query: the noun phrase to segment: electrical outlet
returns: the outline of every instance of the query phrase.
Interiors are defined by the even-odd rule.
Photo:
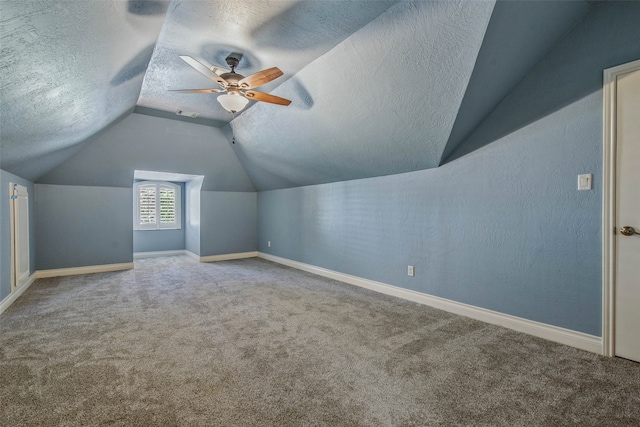
[[[268,241],[268,247],[271,247],[271,241]]]
[[[408,276],[413,277],[414,277],[414,266],[409,265],[407,269],[407,272]]]

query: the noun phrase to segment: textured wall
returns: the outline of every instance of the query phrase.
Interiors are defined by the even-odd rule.
[[[595,94],[466,157],[436,169],[390,176],[259,193],[259,251],[429,294],[600,336],[601,285],[600,230],[601,189],[577,192],[576,174],[593,172],[597,183],[600,179],[600,94]],[[412,278],[406,275],[407,264],[415,266],[416,275]]]
[[[201,196],[201,247],[200,255],[204,256],[255,251],[257,247],[257,194],[245,192],[212,192],[202,191]]]
[[[133,230],[133,252],[150,252],[157,251],[180,250],[185,249],[185,226],[187,214],[185,203],[186,196],[185,183],[179,182],[174,183],[181,186],[181,229],[145,230]]]
[[[36,197],[37,269],[40,270],[132,262],[133,258],[133,227],[132,223],[133,201],[132,188],[125,189],[119,188],[49,185],[35,184]]]
[[[29,195],[29,222],[30,252],[30,269],[32,273],[36,271],[36,244],[35,199],[34,184],[29,181],[2,170],[0,170],[0,301],[10,294],[11,288],[11,280],[10,276],[11,262],[10,231],[10,190],[9,183],[15,183],[27,187]]]
[[[151,252],[158,251],[181,250],[185,249],[185,231],[184,226],[180,229],[148,230],[133,230],[133,248],[134,252]]]
[[[122,187],[131,188],[135,169],[142,170],[198,175],[205,175],[203,189],[221,191],[254,191],[253,185],[220,129],[211,127],[138,114],[132,114],[96,137],[95,141],[55,169],[38,179],[38,183],[66,185],[80,185]]]
[[[640,2],[614,2],[597,5],[519,84],[467,140],[461,144],[448,163],[436,169],[398,175],[259,193],[259,250],[322,267],[598,336],[601,332],[602,69],[640,58],[639,45],[628,41],[640,39]],[[594,173],[594,190],[576,191],[577,174]],[[416,266],[415,278],[406,275],[407,264]]]

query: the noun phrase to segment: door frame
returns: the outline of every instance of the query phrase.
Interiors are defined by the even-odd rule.
[[[10,231],[10,293],[13,293],[16,287],[16,283],[15,260],[16,255],[15,252],[15,242],[16,236],[15,230],[14,207],[14,183],[10,181],[9,186],[9,209]]]
[[[616,84],[618,76],[640,69],[640,59],[604,70],[603,76],[604,122],[603,172],[602,257],[603,261],[602,270],[603,291],[602,300],[602,355],[615,357],[615,277],[616,247],[615,243],[616,233],[615,225],[616,211],[616,146],[617,142],[616,127],[616,107],[617,97]]]
[[[29,278],[32,275],[30,271],[31,267],[30,256],[30,235],[29,195],[28,187],[10,181],[9,185],[10,189],[9,193],[10,197],[9,209],[10,229],[10,295],[22,287],[26,283],[32,279],[28,278],[25,283],[19,283],[20,278],[18,269],[18,260],[19,254],[22,248],[22,243],[19,238],[18,233],[18,225],[23,218],[16,218],[19,198],[25,197],[27,201],[26,210],[26,241],[27,257],[26,261]]]

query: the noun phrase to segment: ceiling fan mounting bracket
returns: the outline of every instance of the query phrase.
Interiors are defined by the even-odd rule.
[[[231,55],[227,56],[225,60],[227,64],[232,70],[233,71],[235,67],[237,67],[241,58],[237,56],[234,56],[234,54],[229,54]]]

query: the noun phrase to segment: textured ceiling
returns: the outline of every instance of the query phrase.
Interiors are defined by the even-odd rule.
[[[283,110],[259,104],[236,119],[225,130],[230,138],[235,136],[234,150],[259,191],[393,174],[437,167],[465,139],[517,84],[593,6],[593,2],[575,1],[501,1],[495,4],[489,1],[449,1],[443,2],[400,2],[271,92],[293,100],[292,105]],[[338,69],[334,64],[347,64]]]
[[[594,3],[575,1],[499,1],[495,6],[466,92],[441,160],[442,163],[517,84],[549,52],[577,21],[588,13]]]
[[[163,22],[166,4],[162,2],[116,1],[57,1],[1,0],[0,5],[0,34],[1,44],[0,81],[2,109],[0,123],[1,156],[0,167],[32,180],[81,148],[77,144],[85,140],[133,109],[137,100],[145,70]]]
[[[232,120],[232,115],[221,107],[213,94],[187,94],[167,91],[171,89],[218,88],[217,84],[201,74],[180,59],[178,55],[189,55],[207,66],[216,65],[226,67],[225,59],[231,52],[243,55],[236,71],[245,76],[276,66],[284,72],[283,76],[257,89],[268,93],[307,65],[386,10],[397,1],[272,1],[234,0],[229,1],[180,1],[172,2],[167,12],[165,23],[146,74],[138,102],[140,106],[174,113],[178,110],[193,112],[204,118],[215,119],[211,124],[219,126]]]
[[[493,7],[493,1],[451,1],[444,2],[400,2],[277,88],[271,93],[293,100],[293,104],[285,109],[259,104],[231,122],[236,141],[234,149],[258,190],[266,190],[391,174],[436,167],[449,136],[475,63]]]
[[[243,167],[257,189],[264,190],[368,177],[437,167],[477,126],[592,6],[587,1],[499,1],[494,8],[494,0],[403,1],[113,0],[79,1],[0,0],[0,104],[0,168],[34,181],[65,161],[133,111],[164,118],[222,127]],[[245,75],[277,65],[285,75],[258,89],[293,100],[289,107],[254,102],[234,119],[216,101],[216,95],[169,93],[168,89],[216,87],[214,83],[181,61],[178,55],[189,55],[208,65],[222,65],[230,51],[243,54],[238,71]],[[200,116],[194,120],[174,114],[177,110],[194,111]]]

